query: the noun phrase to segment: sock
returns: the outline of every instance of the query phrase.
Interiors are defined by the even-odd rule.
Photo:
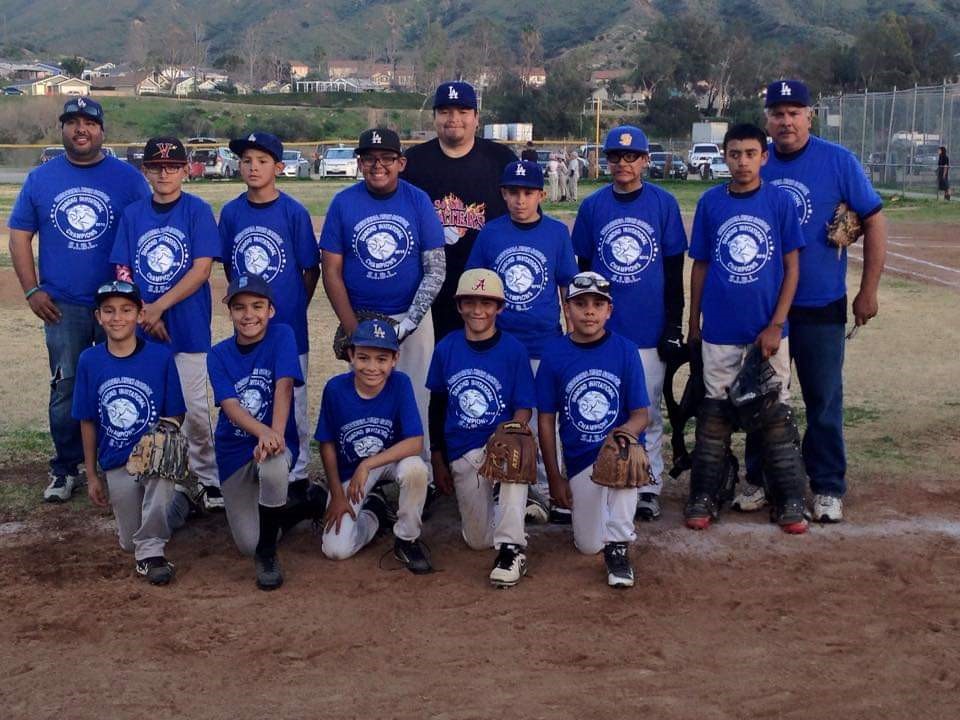
[[[283,513],[283,507],[266,507],[262,505],[258,505],[260,532],[259,538],[256,549],[256,554],[262,557],[270,557],[276,555],[277,538],[280,527],[280,523]]]

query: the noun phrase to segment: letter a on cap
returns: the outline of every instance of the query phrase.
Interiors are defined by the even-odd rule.
[[[459,96],[454,86],[450,85],[448,89],[448,99],[458,99]]]
[[[485,278],[481,278],[476,281],[472,289],[472,290],[477,291],[486,291],[485,284]]]

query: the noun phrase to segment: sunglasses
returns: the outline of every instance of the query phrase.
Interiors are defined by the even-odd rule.
[[[570,283],[577,289],[585,289],[594,288],[602,292],[609,292],[611,285],[609,281],[603,278],[596,278],[589,276],[575,276]]]
[[[100,107],[86,103],[82,104],[78,101],[73,101],[66,104],[63,109],[64,114],[73,113],[83,114],[93,118],[100,118],[102,115],[102,110]]]
[[[126,281],[116,280],[105,284],[98,287],[97,294],[112,293],[132,293],[136,292],[136,287],[131,283]]]
[[[643,154],[643,153],[632,151],[627,151],[623,152],[610,152],[606,153],[606,157],[609,163],[619,163],[621,162],[632,163],[638,160]]]

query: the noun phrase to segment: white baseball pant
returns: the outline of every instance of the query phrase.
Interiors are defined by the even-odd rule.
[[[702,342],[702,352],[706,397],[712,399],[726,399],[728,389],[732,384],[743,363],[747,353],[753,345],[721,345]],[[769,359],[772,368],[781,386],[779,397],[780,402],[787,404],[790,398],[789,388],[791,372],[788,338],[783,338],[776,354]]]
[[[662,452],[663,430],[663,420],[661,406],[666,365],[660,358],[656,348],[640,348],[639,353],[644,372],[646,389],[650,403],[648,410],[649,419],[645,434],[644,446],[649,458],[652,482],[637,489],[639,493],[651,493],[659,495],[662,489],[662,476],[664,465]]]
[[[450,464],[461,521],[462,535],[470,549],[479,550],[497,547],[505,543],[526,546],[525,519],[528,485],[513,483],[500,483],[499,503],[494,502],[493,484],[478,475],[478,471],[484,460],[485,448],[478,448],[468,452]]]
[[[309,353],[299,354],[299,362],[304,381],[304,385],[294,388],[293,397],[293,409],[299,442],[299,451],[296,463],[289,473],[289,482],[308,478],[308,467],[310,460],[311,438],[309,406],[307,387]]]
[[[550,494],[549,485],[542,457],[538,454],[537,471],[537,482],[535,486],[536,490],[542,498],[549,498]],[[532,416],[529,425],[534,435],[535,440],[539,449],[538,419],[539,415],[539,410],[535,407],[532,410]],[[557,462],[558,467],[563,473],[563,466],[562,451],[559,435],[559,422],[556,425],[556,436]],[[533,375],[536,376],[541,360],[532,357],[530,361]]]
[[[216,487],[220,484],[213,443],[213,430],[210,415],[206,353],[175,353],[174,358],[180,379],[182,391],[186,407],[186,413],[182,430],[188,441],[189,453],[189,467],[198,478],[201,485]]]
[[[428,310],[415,331],[404,339],[401,345],[396,369],[408,375],[412,383],[417,407],[424,430],[427,428],[429,413],[428,413],[430,393],[426,386],[427,375],[435,344],[432,313]],[[430,471],[430,459],[428,443],[424,443],[424,449],[421,456]],[[405,314],[390,316],[398,321],[404,318]]]
[[[580,552],[586,554],[597,554],[607,543],[620,542],[634,542],[636,538],[634,522],[638,493],[637,488],[609,488],[592,482],[593,465],[591,465],[570,479],[570,484],[573,502],[572,523],[575,545]]]

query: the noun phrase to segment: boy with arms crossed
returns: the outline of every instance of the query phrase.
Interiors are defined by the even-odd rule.
[[[246,274],[233,277],[224,300],[234,326],[234,335],[214,346],[206,359],[216,404],[221,408],[215,435],[215,446],[227,518],[235,543],[242,554],[254,556],[257,587],[266,590],[276,589],[284,583],[276,548],[279,532],[291,523],[287,506],[288,474],[299,453],[299,437],[291,409],[294,388],[303,382],[294,333],[288,326],[271,322],[275,314],[271,288],[260,275]]]
[[[536,377],[540,429],[539,440],[550,486],[552,504],[571,509],[575,545],[584,554],[594,554],[603,549],[609,586],[617,588],[633,587],[634,573],[628,557],[628,545],[637,538],[633,524],[638,492],[636,487],[612,488],[597,484],[593,479],[594,463],[607,436],[616,431],[622,431],[642,442],[642,434],[647,424],[649,405],[642,364],[635,344],[605,328],[613,309],[610,282],[598,273],[584,271],[573,278],[567,290],[566,309],[572,332],[548,344]],[[569,479],[563,477],[558,466],[555,434],[558,413],[561,445]]]
[[[786,319],[799,278],[799,251],[805,244],[793,200],[785,191],[761,181],[760,170],[767,159],[766,134],[754,125],[745,124],[733,126],[725,135],[723,149],[733,179],[704,193],[697,205],[689,254],[695,263],[692,270],[689,333],[691,352],[702,352],[706,398],[698,409],[695,448],[692,459],[690,495],[684,511],[687,527],[705,530],[718,515],[724,451],[734,427],[733,409],[726,396],[751,346],[757,345],[781,384],[777,401],[763,406],[760,418],[766,481],[770,484],[774,502],[771,517],[786,533],[805,533],[808,522],[803,518],[805,476],[799,446],[799,435],[789,405],[790,361]]]
[[[427,468],[420,456],[423,451],[423,429],[409,376],[394,371],[398,363],[399,345],[396,333],[389,321],[365,320],[352,333],[348,354],[352,368],[350,372],[332,378],[324,389],[315,437],[318,441],[329,488],[329,500],[325,518],[322,551],[330,559],[346,559],[354,555],[391,523],[395,537],[394,556],[414,574],[427,574],[433,569],[419,541],[427,489]],[[377,485],[393,479],[399,484],[399,509],[395,516]]]
[[[178,425],[186,410],[173,355],[167,348],[137,337],[136,331],[142,315],[143,302],[136,286],[125,281],[115,281],[99,286],[95,296],[97,321],[106,333],[106,342],[87,349],[80,355],[72,404],[72,416],[80,423],[89,496],[95,505],[113,508],[121,549],[135,554],[137,574],[146,576],[153,585],[167,585],[174,577],[174,567],[165,558],[165,546],[171,534],[166,515],[174,493],[174,483],[154,475],[131,475],[125,466],[133,448],[161,417],[173,418]],[[106,476],[106,486],[97,473],[97,461]]]
[[[464,322],[464,329],[451,332],[438,343],[428,372],[427,385],[431,392],[430,415],[431,454],[436,485],[444,493],[456,492],[464,539],[472,549],[498,548],[498,554],[490,575],[491,584],[501,587],[515,586],[526,572],[524,519],[529,485],[519,482],[500,482],[499,500],[495,503],[493,483],[477,476],[485,457],[484,449],[487,439],[501,422],[512,420],[527,425],[536,399],[533,378],[526,349],[516,338],[498,329],[496,322],[506,303],[503,286],[497,274],[491,270],[473,269],[465,272],[459,280],[455,300]]]

